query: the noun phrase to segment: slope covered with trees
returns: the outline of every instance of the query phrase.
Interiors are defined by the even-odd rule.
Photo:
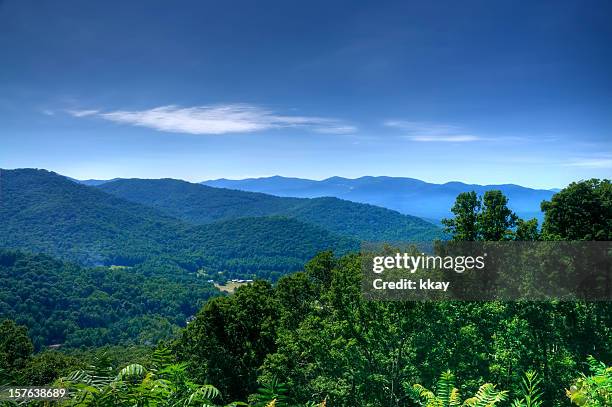
[[[441,230],[432,224],[414,216],[404,215],[389,209],[332,198],[283,198],[265,194],[218,188],[171,179],[148,180],[144,179],[120,179],[97,185],[100,189],[123,199],[153,207],[169,215],[194,224],[203,224],[221,220],[258,216],[280,216],[289,217],[325,228],[335,233],[369,241],[406,241],[431,240],[442,236]]]
[[[151,268],[141,266],[136,268],[100,267],[88,269],[56,260],[46,255],[38,255],[0,249],[0,319],[9,318],[28,327],[30,336],[36,348],[56,344],[65,347],[96,346],[123,343],[156,344],[159,340],[172,338],[180,326],[185,326],[186,320],[197,312],[208,298],[219,294],[218,290],[192,273],[186,273],[182,270],[165,268],[163,272],[151,272]]]
[[[62,176],[43,170],[24,169],[20,170],[2,170],[0,176],[0,247],[25,249],[35,252],[41,252],[87,265],[110,265],[133,266],[147,262],[177,266],[192,272],[202,269],[209,274],[224,272],[226,276],[272,277],[301,268],[306,260],[320,251],[331,248],[343,252],[358,248],[358,242],[332,233],[320,227],[295,220],[279,217],[246,218],[195,226],[171,217],[155,209],[118,198],[95,188],[75,183]]]
[[[57,174],[43,170],[21,169],[17,170],[2,170],[0,174],[0,220],[0,246],[26,248],[90,264],[105,264],[111,254],[127,249],[134,258],[144,256],[148,253],[161,253],[163,245],[177,236],[184,228],[179,222],[155,210],[117,198],[87,186],[76,184]]]

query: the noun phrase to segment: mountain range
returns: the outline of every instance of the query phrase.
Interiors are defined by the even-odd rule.
[[[340,253],[358,249],[359,244],[356,239],[335,234],[326,229],[290,218],[266,217],[231,219],[204,225],[195,225],[167,215],[157,209],[122,199],[95,188],[76,183],[61,175],[44,170],[21,169],[0,171],[0,247],[44,253],[85,265],[108,265],[131,266],[146,263],[177,266],[188,271],[205,270],[209,275],[220,271],[232,275],[268,277],[272,274],[278,275],[297,270],[311,257],[321,250],[332,249]]]
[[[20,169],[0,171],[0,247],[40,252],[85,265],[130,266],[148,264],[151,268],[162,269],[168,265],[192,272],[198,271],[211,276],[221,271],[226,276],[274,278],[291,271],[299,270],[307,260],[320,251],[331,249],[340,254],[358,250],[360,240],[426,240],[442,236],[439,228],[418,218],[404,215],[388,209],[331,198],[313,199],[281,198],[264,194],[222,189],[170,179],[156,180],[122,179],[90,186],[75,182],[64,176],[44,170]]]
[[[352,202],[330,197],[308,199],[281,197],[265,194],[218,188],[172,179],[122,179],[99,184],[97,188],[122,199],[152,207],[168,215],[192,224],[200,225],[219,221],[249,217],[276,216],[291,218],[321,227],[339,235],[349,236],[362,241],[401,241],[430,240],[441,237],[440,230],[422,219],[377,206]]]
[[[459,182],[450,182],[443,184],[434,184],[411,178],[377,176],[367,176],[354,179],[332,177],[320,181],[306,179],[275,176],[237,180],[221,179],[205,181],[201,183],[208,186],[263,193],[279,196],[311,198],[329,196],[392,209],[404,214],[408,214],[437,222],[451,215],[450,209],[459,193],[473,191],[481,194],[491,189],[501,190],[509,199],[509,206],[521,217],[543,219],[539,204],[544,200],[549,200],[557,190],[534,189],[512,184],[489,185],[467,184]]]

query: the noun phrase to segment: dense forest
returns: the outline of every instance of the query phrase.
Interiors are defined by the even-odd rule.
[[[212,223],[216,221],[249,217],[274,216],[289,217],[327,229],[336,234],[349,236],[364,241],[427,241],[443,237],[441,231],[430,223],[413,216],[403,215],[395,211],[367,204],[361,204],[335,198],[318,198],[312,199],[279,197],[265,194],[210,187],[171,179],[150,180],[138,179],[124,179],[102,183],[98,188],[120,198],[153,207],[167,214],[189,223],[198,224]]]
[[[155,339],[167,339],[128,355],[115,348],[100,351],[93,349],[34,352],[32,338],[39,347],[53,321],[37,326],[35,319],[56,311],[51,287],[61,289],[54,276],[71,273],[75,303],[89,306],[73,308],[74,320],[129,306],[142,318],[166,318],[170,326],[195,309],[180,310],[181,296],[159,300],[159,307],[139,306],[156,292],[165,297],[163,266],[159,275],[144,268],[81,268],[42,256],[3,250],[1,276],[27,275],[22,290],[6,290],[0,315],[20,322],[4,321],[0,330],[0,383],[44,383],[72,389],[72,397],[66,405],[157,405],[352,406],[570,406],[610,406],[612,394],[612,309],[612,302],[549,301],[545,302],[392,302],[364,300],[361,291],[361,261],[359,253],[321,251],[299,271],[281,277],[275,282],[260,280],[238,288],[233,295],[210,298],[183,329],[135,343],[150,343]],[[444,221],[446,232],[455,240],[612,240],[612,184],[608,181],[591,180],[572,184],[542,204],[545,219],[540,228],[537,221],[518,219],[506,197],[499,191],[459,194],[452,209],[453,217]],[[37,296],[30,293],[29,285],[40,291],[45,284],[38,281],[49,270],[49,294]],[[94,294],[91,303],[78,297],[77,292]],[[202,300],[211,293],[202,290]]]
[[[330,249],[343,253],[359,248],[358,240],[346,236],[341,236],[315,225],[284,217],[265,217],[233,219],[199,226],[189,224],[166,215],[155,209],[118,198],[94,188],[75,183],[60,175],[42,170],[3,170],[0,179],[0,247],[19,249],[46,253],[64,260],[74,261],[87,266],[104,265],[133,266],[151,262],[166,265],[171,269],[178,267],[190,272],[202,271],[215,279],[220,271],[224,278],[239,277],[251,278],[255,276],[274,279],[283,274],[300,269],[306,261],[320,251]]]
[[[55,345],[72,348],[132,343],[153,345],[162,340],[171,338],[204,303],[208,298],[220,294],[211,284],[193,274],[167,269],[162,272],[151,272],[149,267],[138,266],[133,268],[113,267],[100,267],[89,269],[56,260],[46,255],[0,249],[0,316],[11,317],[20,324],[28,327],[35,349]]]

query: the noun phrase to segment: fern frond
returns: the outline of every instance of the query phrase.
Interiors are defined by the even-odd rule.
[[[65,378],[60,379],[61,382],[65,382],[69,386],[73,386],[81,384],[93,387],[100,390],[112,382],[112,378],[109,376],[101,376],[93,375],[88,371],[82,370],[78,370],[73,372]]]
[[[436,400],[436,397],[434,393],[423,386],[419,384],[414,384],[412,387],[414,396],[417,400],[415,401],[419,401],[424,399],[427,403],[428,404],[430,404]]]
[[[606,365],[602,362],[599,361],[592,356],[593,355],[588,355],[587,358],[587,362],[589,366],[590,370],[593,375],[604,375],[606,369]]]
[[[457,388],[453,388],[450,395],[448,402],[448,407],[460,407],[461,403],[460,394],[458,389]]]
[[[199,393],[205,398],[208,399],[213,400],[220,397],[221,396],[220,392],[217,388],[212,385],[204,385],[198,389]]]
[[[448,406],[454,389],[455,377],[449,369],[441,374],[438,382],[436,387],[437,389],[436,394],[437,398],[441,401],[443,406]]]
[[[154,369],[159,370],[163,369],[174,363],[174,357],[170,349],[166,347],[160,347],[155,350],[151,356],[151,361]]]
[[[195,403],[201,403],[198,405],[207,405],[215,400],[215,399],[220,398],[221,394],[217,388],[212,385],[204,385],[197,388],[187,399],[186,405],[191,405]]]
[[[506,400],[507,396],[507,391],[500,391],[496,390],[495,385],[490,383],[486,383],[481,386],[474,397],[471,398],[464,401],[463,406],[470,407],[492,407],[501,402]]]
[[[117,380],[132,380],[141,379],[145,377],[147,370],[142,365],[138,364],[130,364],[122,369],[117,376]]]

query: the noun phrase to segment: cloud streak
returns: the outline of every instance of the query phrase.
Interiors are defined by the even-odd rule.
[[[356,127],[337,119],[307,116],[282,115],[270,110],[247,104],[227,104],[225,105],[210,105],[190,107],[180,107],[175,105],[161,106],[146,110],[138,110],[134,111],[122,110],[107,112],[102,112],[95,110],[72,110],[67,112],[76,117],[94,116],[113,122],[149,128],[165,132],[204,135],[219,135],[233,133],[250,133],[276,129],[300,128],[324,134],[349,134],[358,131]]]
[[[600,158],[587,158],[577,159],[573,161],[566,164],[566,166],[574,167],[599,169],[602,168],[612,168],[612,158],[602,157]]]
[[[416,142],[450,142],[454,143],[461,142],[471,142],[483,140],[481,137],[465,133],[463,129],[457,126],[422,122],[415,122],[399,120],[389,120],[383,123],[387,127],[398,129],[406,133],[406,138]]]
[[[419,142],[471,142],[481,140],[480,138],[472,135],[437,135],[433,136],[408,136],[411,140]]]
[[[83,117],[92,116],[97,114],[100,112],[97,110],[67,110],[68,113],[76,117]]]

